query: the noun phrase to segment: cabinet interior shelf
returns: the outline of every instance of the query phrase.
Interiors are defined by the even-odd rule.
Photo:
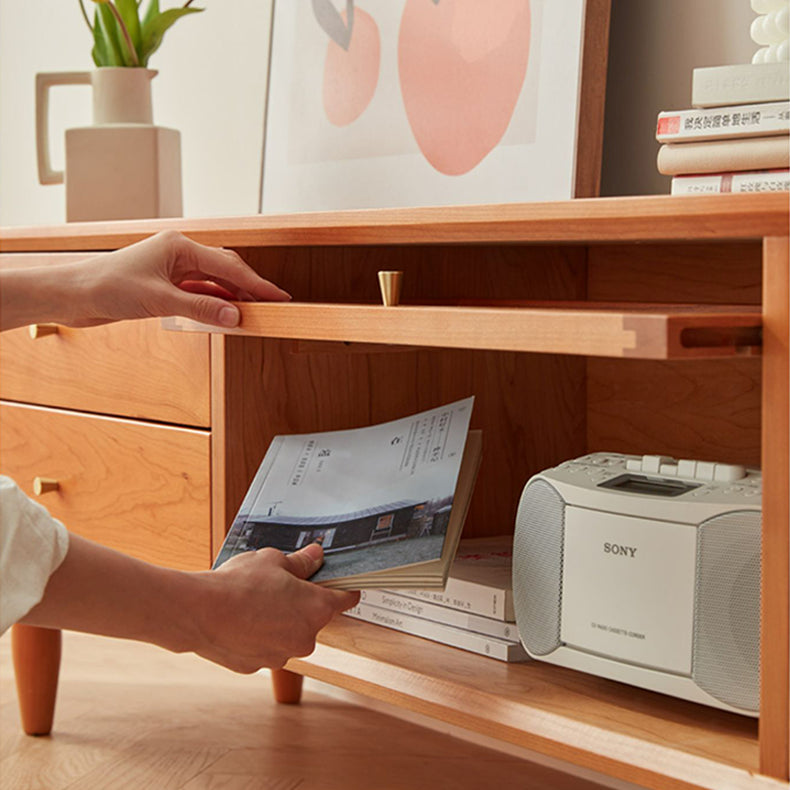
[[[167,329],[216,332],[261,337],[352,343],[392,344],[419,347],[457,348],[669,360],[758,354],[761,342],[761,313],[757,306],[612,304],[576,302],[527,303],[525,307],[506,302],[504,306],[480,305],[400,305],[392,308],[378,305],[302,303],[241,303],[241,324],[233,329],[221,329],[178,317],[164,320]]]
[[[341,616],[320,632],[318,646],[312,656],[291,660],[287,667],[301,674],[528,749],[565,759],[598,771],[636,781],[639,776],[651,787],[658,777],[673,775],[678,787],[691,786],[705,788],[740,787],[758,764],[757,721],[540,662],[509,664]]]

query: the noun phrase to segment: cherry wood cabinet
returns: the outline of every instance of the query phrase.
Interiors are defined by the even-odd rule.
[[[102,383],[46,407],[98,411],[112,420],[155,420],[157,425],[210,439],[197,452],[208,463],[210,518],[194,532],[195,543],[215,553],[271,438],[276,433],[347,428],[388,419],[474,393],[473,426],[484,432],[484,458],[464,534],[510,534],[520,491],[531,473],[589,451],[645,452],[763,466],[762,716],[757,721],[537,662],[506,665],[347,618],[339,618],[323,631],[313,655],[289,662],[285,695],[298,699],[298,675],[314,677],[494,737],[652,788],[787,788],[790,714],[788,640],[788,195],[719,195],[575,200],[559,203],[83,224],[2,230],[3,266],[31,255],[84,254],[126,245],[163,229],[177,229],[202,242],[235,248],[251,265],[295,295],[290,304],[243,304],[240,328],[212,332],[187,320],[167,319],[157,331],[156,348],[191,338],[202,344],[208,378],[207,413],[165,392],[168,416],[101,405]],[[405,272],[400,307],[382,307],[375,273],[386,268]],[[10,345],[0,353],[0,376],[20,380],[23,351]],[[35,402],[29,382],[10,390],[0,380],[0,395],[13,410]],[[149,373],[153,393],[167,378],[160,366]],[[0,455],[3,468],[22,453],[13,447]]]

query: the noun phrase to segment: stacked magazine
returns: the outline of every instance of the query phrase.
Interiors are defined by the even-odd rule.
[[[444,590],[422,589],[363,589],[360,604],[344,614],[355,618],[508,662],[525,661],[528,657],[519,640],[513,608],[511,575],[512,559],[512,536],[466,539],[461,541]]]
[[[468,430],[474,398],[469,398],[386,423],[339,431],[274,436],[213,565],[215,569],[239,553],[271,547],[289,553],[316,541],[324,547],[324,564],[310,581],[339,589],[394,588],[443,588],[454,558],[479,468],[482,441],[480,432]]]

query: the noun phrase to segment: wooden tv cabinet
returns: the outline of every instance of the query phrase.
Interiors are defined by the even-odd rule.
[[[291,304],[245,304],[239,330],[207,333],[189,322],[169,321],[171,332],[152,322],[86,330],[66,330],[33,340],[21,329],[0,340],[0,467],[32,494],[33,476],[59,478],[61,487],[40,500],[76,530],[154,561],[190,568],[207,567],[273,434],[343,428],[389,419],[471,394],[477,396],[472,426],[484,431],[484,457],[465,535],[511,533],[519,493],[532,472],[595,449],[762,465],[764,475],[761,718],[754,720],[541,663],[507,665],[341,616],[323,631],[311,657],[291,661],[280,679],[280,694],[298,698],[299,676],[314,677],[527,748],[651,788],[787,788],[790,699],[788,691],[788,375],[788,195],[778,194],[595,199],[539,204],[78,224],[41,228],[5,228],[0,237],[1,265],[24,265],[117,248],[164,229],[177,229],[202,242],[236,248],[256,269],[294,294]],[[401,307],[381,307],[376,272],[386,268],[405,272]],[[104,515],[123,500],[119,530]],[[116,465],[136,468],[133,490]],[[50,642],[32,649],[34,657],[55,650]],[[115,452],[117,462],[93,462]],[[22,647],[38,635],[20,634]],[[23,675],[37,662],[21,661]],[[74,445],[88,446],[87,460]]]

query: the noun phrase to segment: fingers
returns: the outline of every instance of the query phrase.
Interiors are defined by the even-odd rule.
[[[323,551],[320,545],[312,544],[288,556],[272,547],[236,555],[217,570],[200,575],[211,594],[198,609],[201,620],[200,633],[207,635],[196,652],[205,657],[241,672],[253,671],[262,666],[279,668],[291,657],[308,655],[313,651],[317,633],[338,613],[357,604],[360,593],[329,589],[306,581],[323,563]]]
[[[169,294],[167,306],[167,314],[183,316],[207,324],[225,327],[236,327],[240,321],[240,312],[237,306],[223,298],[202,293],[196,294],[182,290],[174,289],[173,293]]]
[[[269,281],[262,278],[234,252],[229,250],[204,246],[183,236],[171,241],[174,245],[173,272],[179,280],[211,280],[221,285],[236,296],[249,296],[255,299],[265,301],[287,301],[291,299],[290,294]]]
[[[232,300],[237,299],[239,295],[235,294],[226,288],[215,282],[202,280],[201,281],[185,280],[177,284],[181,290],[191,293],[213,295],[228,300]]]
[[[287,301],[290,295],[272,283],[262,278],[234,252],[205,246],[191,240],[176,231],[168,231],[107,254],[71,264],[64,264],[57,270],[69,286],[69,299],[63,299],[65,316],[58,321],[73,326],[91,326],[116,320],[179,315],[217,326],[234,327],[240,322],[239,309],[228,301],[252,301],[256,300]]]
[[[284,557],[287,569],[301,579],[308,579],[323,565],[323,549],[319,543],[313,543],[298,551]],[[360,596],[359,591],[349,591],[324,588],[317,588],[322,590],[325,598],[333,613],[347,610],[358,604]]]
[[[337,612],[345,611],[352,608],[358,604],[360,600],[361,591],[328,590],[334,595],[334,610]]]
[[[301,579],[308,579],[320,568],[323,563],[323,549],[319,544],[313,543],[284,557],[286,568],[294,575]]]

